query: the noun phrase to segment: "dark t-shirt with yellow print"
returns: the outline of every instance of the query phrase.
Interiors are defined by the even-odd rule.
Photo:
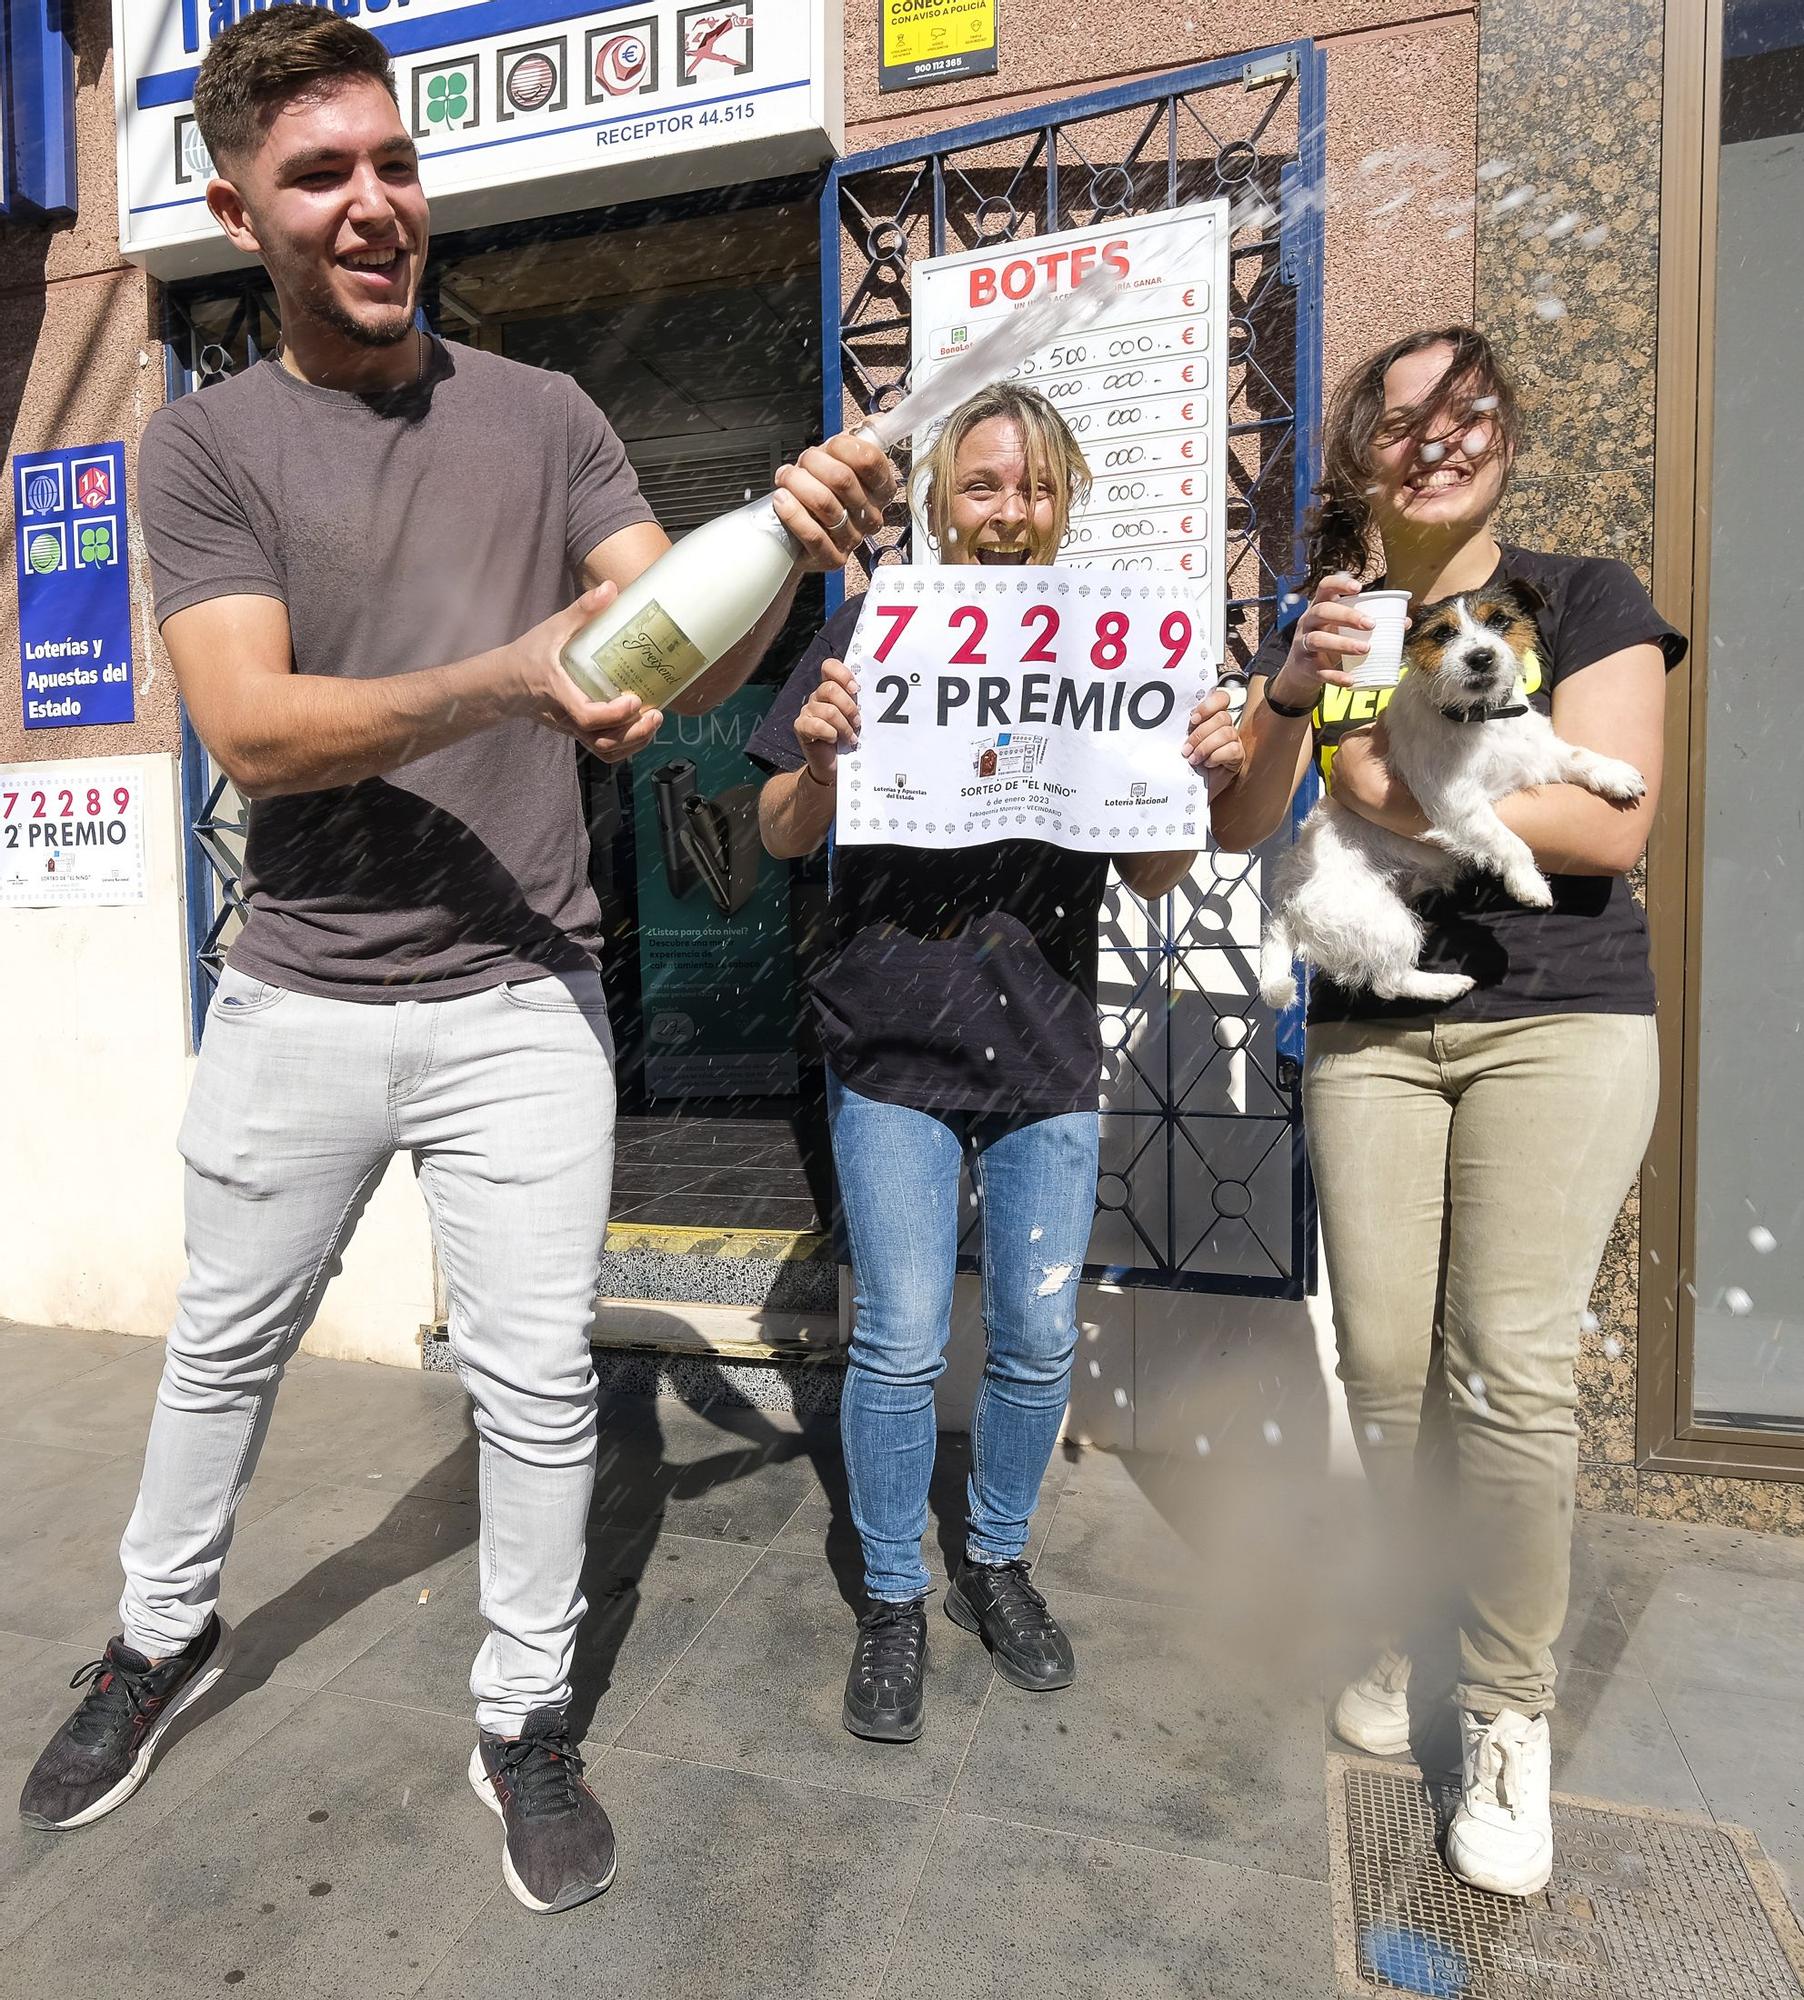
[[[1423,898],[1417,906],[1428,927],[1421,963],[1429,970],[1468,973],[1477,983],[1462,999],[1439,1008],[1344,991],[1319,975],[1310,982],[1309,1021],[1461,1019],[1498,1020],[1567,1012],[1649,1014],[1655,1005],[1644,918],[1623,877],[1553,876],[1554,907],[1542,912],[1514,903],[1493,875],[1470,871],[1452,889]],[[1533,585],[1545,601],[1536,619],[1540,642],[1525,663],[1525,690],[1534,708],[1551,715],[1553,689],[1562,681],[1630,645],[1658,644],[1669,669],[1685,658],[1688,641],[1658,614],[1642,584],[1625,564],[1612,559],[1567,557],[1504,545],[1493,583],[1516,578]],[[1392,691],[1325,687],[1314,718],[1315,758],[1325,783],[1342,736],[1377,719]],[[1288,648],[1292,619],[1269,635],[1250,665],[1251,675],[1277,672]]]

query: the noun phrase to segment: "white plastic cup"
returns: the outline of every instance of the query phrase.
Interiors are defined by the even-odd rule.
[[[1350,668],[1350,686],[1361,689],[1395,688],[1400,678],[1410,593],[1401,589],[1365,590],[1351,601],[1351,606],[1374,619],[1368,653]]]

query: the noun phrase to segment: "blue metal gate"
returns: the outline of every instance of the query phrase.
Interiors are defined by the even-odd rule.
[[[826,430],[831,433],[896,400],[907,386],[910,265],[921,259],[1224,197],[1232,203],[1229,446],[1226,511],[1227,669],[1244,666],[1295,580],[1292,566],[1311,484],[1320,405],[1325,59],[1307,40],[850,156],[831,171],[821,201]],[[1103,918],[1101,1012],[1105,1059],[1102,1169],[1088,1278],[1125,1285],[1295,1298],[1314,1287],[1314,1214],[1300,1121],[1301,1019],[1274,1020],[1257,995],[1261,860],[1211,852],[1187,883],[1149,909],[1116,888]],[[909,559],[906,522],[873,541],[866,566]]]

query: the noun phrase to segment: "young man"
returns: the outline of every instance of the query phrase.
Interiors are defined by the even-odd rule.
[[[474,1401],[482,1461],[481,1604],[491,1630],[471,1674],[480,1734],[470,1778],[505,1824],[504,1878],[529,1908],[559,1910],[603,1891],[614,1875],[613,1834],[564,1725],[596,1446],[596,1385],[587,1342],[610,1193],[615,1089],[573,743],[616,761],[650,743],[662,719],[632,698],[590,702],[557,664],[564,640],[666,549],[613,430],[568,378],[437,342],[414,324],[430,220],[384,48],[370,34],[310,5],[253,14],[215,41],[196,84],[196,116],[217,168],[207,201],[233,245],[264,260],[281,305],[282,352],[154,417],[141,449],[140,499],[164,637],[196,730],[252,804],[245,862],[250,915],[216,995],[183,1131],[189,1257],[134,1512],[124,1538],[123,1628],[26,1783],[20,1810],[30,1825],[74,1828],[115,1809],[143,1781],[160,1731],[219,1676],[230,1642],[215,1609],[235,1509],[251,1476],[281,1376],[369,1193],[397,1149],[415,1158],[450,1296],[453,1351]],[[834,568],[879,519],[895,482],[880,451],[842,435],[780,472],[778,509],[814,569]],[[741,684],[782,621],[789,594],[678,705],[704,711]]]

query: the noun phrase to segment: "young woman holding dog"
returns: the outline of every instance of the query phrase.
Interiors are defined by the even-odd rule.
[[[858,1308],[840,1415],[852,1513],[862,1544],[868,1605],[860,1619],[842,1712],[847,1729],[871,1739],[908,1742],[922,1733],[928,1573],[920,1556],[936,1442],[934,1392],[950,1332],[964,1164],[981,1203],[985,1369],[972,1420],[965,1553],[944,1599],[949,1617],[983,1639],[1001,1676],[1032,1692],[1065,1688],[1075,1676],[1072,1649],[1023,1560],[1032,1515],[1063,1417],[1076,1339],[1075,1298],[1094,1213],[1099,1131],[1098,920],[1112,857],[1014,839],[955,851],[852,845],[836,853],[828,907],[832,942],[811,976],[814,1015],[828,1064],[829,1115]],[[1089,473],[1072,431],[1038,393],[1004,382],[955,409],[915,471],[930,537],[945,565],[1052,564]],[[859,615],[855,599],[828,621],[747,746],[774,773],[760,795],[761,830],[771,853],[798,857],[816,850],[834,822],[839,754],[858,738],[858,688],[843,660]],[[1219,689],[1192,711],[1186,755],[1198,770],[1233,773],[1244,754]],[[1114,870],[1140,896],[1162,895],[1189,871],[1192,853],[1116,856]]]
[[[1525,694],[1567,740],[1630,762],[1648,781],[1644,799],[1619,807],[1565,783],[1500,800],[1500,817],[1527,842],[1556,894],[1547,912],[1516,905],[1494,878],[1472,875],[1418,906],[1427,930],[1423,967],[1471,975],[1473,990],[1438,1009],[1312,984],[1303,1090],[1349,1412],[1384,1527],[1383,1656],[1339,1698],[1336,1730],[1357,1745],[1387,1755],[1410,1747],[1409,1655],[1417,1656],[1417,1722],[1428,1716],[1435,1632],[1457,1620],[1462,1791],[1446,1847],[1449,1866],[1472,1885],[1520,1897],[1544,1886],[1552,1864],[1549,1733],[1556,1643],[1566,1615],[1576,1460],[1574,1369],[1583,1316],[1610,1228],[1639,1168],[1654,1116],[1657,1069],[1646,929],[1626,879],[1645,847],[1660,779],[1664,674],[1687,650],[1624,564],[1501,544],[1490,527],[1518,446],[1517,398],[1484,336],[1458,326],[1398,341],[1351,372],[1330,409],[1308,552],[1309,605],[1255,656],[1241,729],[1247,763],[1211,814],[1218,841],[1245,850],[1278,831],[1312,762],[1345,806],[1406,838],[1428,831],[1416,801],[1387,773],[1381,695],[1347,690],[1372,622],[1350,604],[1379,555],[1385,586],[1410,590],[1412,619],[1461,594],[1514,584],[1533,610],[1537,641],[1524,663]]]

